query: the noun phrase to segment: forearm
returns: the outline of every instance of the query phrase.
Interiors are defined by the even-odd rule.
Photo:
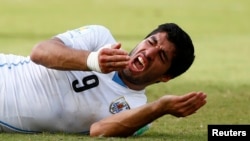
[[[206,104],[206,95],[202,92],[192,92],[182,96],[166,95],[162,97],[154,102],[144,105],[140,107],[122,112],[114,115],[95,123],[91,126],[90,133],[91,136],[102,136],[109,137],[107,136],[126,137],[132,135],[136,131],[147,124],[148,124],[164,115],[169,114],[178,117],[185,117],[190,115],[194,113],[199,109]]]
[[[89,70],[86,64],[87,57],[89,53],[90,52],[82,50],[78,50],[71,48],[67,47],[58,39],[52,39],[50,40],[41,42],[36,45],[33,49],[30,56],[32,61],[33,61],[38,64],[40,64],[49,68],[57,69],[62,70]]]
[[[125,137],[130,136],[139,129],[144,126],[150,123],[165,114],[161,107],[160,101],[159,100],[152,103],[147,104],[137,108],[125,111],[122,112],[109,117],[98,122],[93,124],[91,127],[90,134],[92,136],[98,136],[111,137],[109,136],[116,137]]]

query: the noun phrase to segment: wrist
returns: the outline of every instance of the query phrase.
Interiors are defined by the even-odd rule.
[[[168,103],[167,103],[165,98],[163,97],[165,96],[162,97],[155,101],[155,103],[154,107],[155,113],[157,113],[161,116],[167,114],[168,112]]]
[[[98,52],[90,52],[90,53],[87,58],[87,66],[90,70],[98,72],[102,72],[101,71],[99,64],[98,57]]]
[[[87,58],[87,66],[90,70],[98,72],[102,72],[100,68],[98,57],[100,50],[102,50],[104,48],[112,48],[112,45],[110,44],[106,44],[105,46],[101,47],[98,51],[94,52],[90,52],[90,53]]]

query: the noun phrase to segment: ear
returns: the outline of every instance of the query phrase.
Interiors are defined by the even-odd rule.
[[[167,82],[172,79],[171,78],[171,77],[167,75],[165,75],[161,78],[161,82]]]

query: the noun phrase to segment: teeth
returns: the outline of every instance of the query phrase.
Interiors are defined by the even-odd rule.
[[[132,65],[134,66],[132,67],[137,68],[135,64]]]
[[[143,59],[140,57],[138,57],[139,62],[144,66],[145,65]]]

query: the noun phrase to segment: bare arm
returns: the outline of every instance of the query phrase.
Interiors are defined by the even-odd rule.
[[[79,50],[65,46],[63,42],[59,39],[58,38],[54,38],[49,40],[43,41],[37,44],[33,49],[30,55],[32,61],[33,61],[38,64],[40,64],[49,68],[57,69],[62,70],[77,70],[88,71],[90,70],[87,65],[87,59],[90,53],[89,51],[85,50]],[[103,73],[107,73],[116,70],[120,70],[124,68],[125,68],[128,63],[129,57],[125,51],[121,50],[120,51],[121,44],[115,44],[110,48],[105,48],[99,51],[98,58],[99,65]]]
[[[178,117],[185,117],[194,113],[206,103],[206,95],[201,92],[197,93],[193,92],[182,96],[178,96],[168,95],[162,97],[158,100],[140,107],[122,112],[109,117],[95,123],[91,127],[90,132],[90,136],[119,137],[125,137],[130,136],[136,131],[147,124],[159,118],[164,115],[169,114]]]
[[[50,68],[65,70],[88,70],[88,68],[86,64],[87,57],[90,52],[88,51],[82,50],[78,50],[71,48],[65,46],[59,39],[55,38],[49,40],[43,41],[34,46],[34,47],[30,55],[32,61],[36,62],[35,63],[43,65]]]

